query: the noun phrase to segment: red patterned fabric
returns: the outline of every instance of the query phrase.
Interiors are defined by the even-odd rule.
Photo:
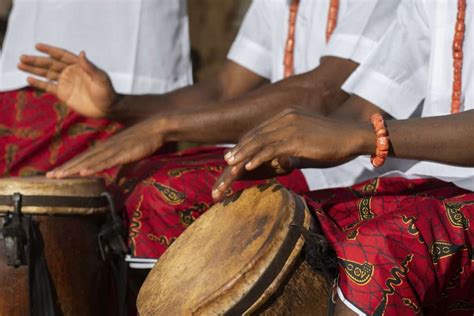
[[[339,264],[339,287],[345,298],[362,311],[370,315],[412,315],[416,314],[431,315],[474,315],[474,193],[466,191],[448,183],[437,180],[427,179],[409,180],[401,178],[379,178],[351,187],[311,192],[305,195],[308,203],[321,223],[324,234],[337,253]]]
[[[339,287],[347,300],[365,313],[378,315],[408,315],[422,312],[427,315],[451,314],[460,315],[472,315],[474,310],[474,223],[474,194],[438,180],[410,180],[399,178],[383,178],[366,182],[352,187],[311,192],[305,195],[321,224],[323,231],[337,253],[340,265]],[[156,155],[143,161],[125,171],[131,176],[124,177],[119,184],[124,194],[125,204],[130,223],[129,240],[132,256],[158,258],[178,235],[212,204],[211,187],[224,168],[223,148],[200,148],[174,154]],[[0,176],[27,176],[43,173],[63,163],[89,147],[97,140],[107,138],[120,127],[103,120],[90,120],[70,111],[53,96],[27,88],[20,91],[0,93]],[[295,172],[289,176],[277,178],[279,182],[298,193],[309,190],[301,173]],[[262,182],[256,181],[236,182],[232,190],[239,190]],[[115,168],[104,174],[112,189],[112,175],[119,169]]]
[[[158,258],[176,237],[212,204],[211,189],[214,182],[225,166],[223,158],[224,148],[212,148],[195,149],[175,154],[158,154],[129,168],[113,168],[99,174],[106,179],[109,190],[124,200],[130,224],[130,237],[131,255],[140,257]],[[121,127],[117,124],[112,124],[105,120],[88,119],[69,110],[53,96],[30,88],[0,94],[0,176],[30,176],[44,173],[67,161],[88,148],[97,141],[109,137]],[[300,193],[308,190],[305,180],[299,171],[287,177],[282,177],[277,180]],[[240,189],[249,187],[259,181],[237,182],[233,189]],[[117,183],[116,178],[118,172],[129,175]]]
[[[25,88],[17,91],[0,93],[0,176],[30,176],[44,173],[72,158],[92,145],[98,140],[107,138],[120,128],[118,124],[112,124],[107,121],[88,119],[70,110],[52,95],[29,88]]]
[[[128,172],[133,175],[120,183],[124,189],[127,196],[125,204],[129,219],[129,241],[131,255],[137,257],[158,258],[168,247],[189,225],[212,205],[211,189],[226,165],[223,159],[225,148],[209,147],[211,148],[198,148],[174,154],[158,155],[141,162]],[[299,193],[307,192],[308,188],[305,179],[300,171],[296,171],[289,175],[275,180]],[[231,187],[234,191],[243,189],[264,182],[262,181],[238,181]]]

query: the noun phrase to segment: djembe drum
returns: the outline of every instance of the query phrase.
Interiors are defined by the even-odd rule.
[[[301,231],[311,229],[312,219],[302,198],[297,196],[279,185],[264,185],[243,191],[212,207],[185,231],[162,256],[150,273],[140,291],[137,304],[140,315],[247,315],[252,314],[275,315],[326,315],[330,282],[322,272],[314,272],[302,254],[305,241]]]
[[[51,180],[41,177],[32,178],[8,178],[0,179],[0,222],[1,226],[0,243],[0,315],[104,315],[116,313],[115,289],[109,267],[100,255],[99,241],[106,217],[109,211],[110,199],[102,194],[105,190],[103,181],[96,179],[79,179]]]

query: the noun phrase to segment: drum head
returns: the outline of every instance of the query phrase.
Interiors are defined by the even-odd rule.
[[[15,193],[19,193],[25,196],[40,197],[60,197],[93,198],[100,197],[101,193],[105,192],[105,185],[103,179],[97,178],[83,178],[53,179],[39,176],[37,177],[22,177],[0,178],[0,201],[6,200]],[[90,206],[86,201],[83,206],[79,205],[73,207],[69,206],[64,207],[60,205],[58,206],[39,207],[35,206],[22,206],[22,212],[29,214],[88,214],[105,211],[108,207],[100,206]],[[8,211],[12,211],[12,207],[6,203],[0,203],[0,213],[4,213]]]
[[[297,227],[309,227],[311,219],[303,200],[279,185],[266,185],[249,189],[235,195],[223,203],[216,204],[204,214],[179,237],[158,261],[145,282],[139,294],[137,305],[140,315],[175,315],[244,314],[254,310],[265,302],[271,294],[276,291],[296,262],[304,242]]]

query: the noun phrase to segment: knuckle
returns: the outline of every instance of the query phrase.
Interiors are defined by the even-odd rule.
[[[269,159],[274,157],[276,151],[275,150],[273,147],[267,147],[263,153],[262,151],[262,158],[264,158],[264,157]]]
[[[268,153],[270,155],[274,155],[277,151],[276,147],[274,146],[276,145],[272,145],[272,146],[267,147]]]
[[[283,116],[286,116],[292,114],[295,110],[294,108],[290,107],[291,108],[287,108],[281,112],[282,117]]]
[[[258,134],[253,137],[252,142],[255,145],[259,145],[263,143],[265,139],[265,138],[262,134]]]
[[[292,109],[291,112],[288,113],[286,117],[290,120],[296,120],[300,118],[301,114],[301,112],[300,111],[296,109]]]
[[[296,119],[297,117],[297,115],[293,112],[290,113],[285,116],[286,121],[287,120],[288,121],[292,121]]]

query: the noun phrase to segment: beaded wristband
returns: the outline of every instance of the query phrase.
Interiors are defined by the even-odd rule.
[[[377,113],[372,115],[371,120],[377,138],[376,145],[376,149],[375,154],[371,155],[371,162],[374,167],[380,167],[384,164],[387,157],[388,157],[389,143],[389,138],[388,134],[383,117]]]
[[[455,27],[455,31],[452,50],[453,58],[453,82],[451,102],[451,113],[458,113],[461,107],[462,85],[463,50],[463,45],[465,38],[465,31],[466,27],[465,23],[467,0],[458,0],[458,10]]]

